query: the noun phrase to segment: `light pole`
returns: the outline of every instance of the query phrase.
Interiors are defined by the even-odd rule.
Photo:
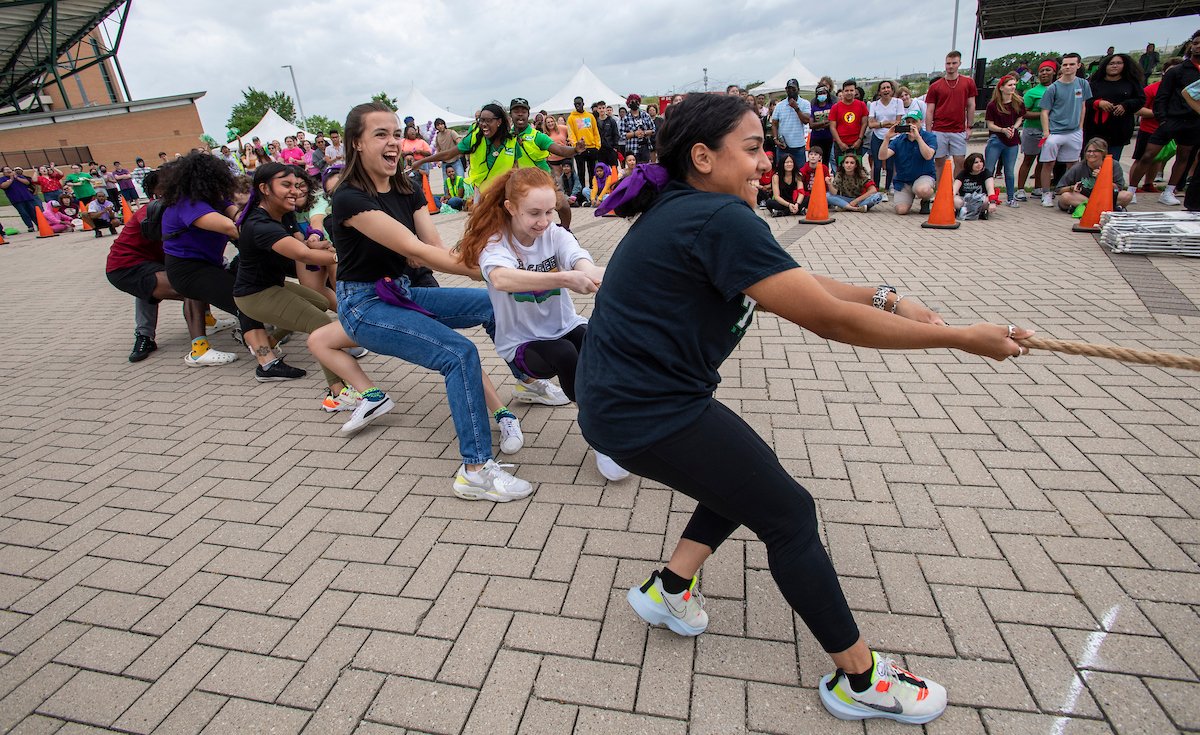
[[[952,34],[951,50],[955,50],[957,41],[957,31],[959,15],[959,10],[960,0],[954,0],[954,6]]]
[[[293,84],[294,89],[296,96],[296,100],[299,111],[300,119],[300,125],[301,129],[306,129],[306,121],[301,100],[292,65],[282,65],[281,68],[285,68],[289,70]]]

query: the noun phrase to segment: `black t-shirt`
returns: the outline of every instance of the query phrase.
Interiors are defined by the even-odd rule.
[[[704,412],[720,380],[718,368],[733,350],[752,321],[755,302],[741,292],[771,275],[799,266],[775,239],[766,223],[744,201],[731,195],[702,192],[684,184],[672,181],[652,207],[634,223],[614,253],[599,291],[578,365],[576,382],[579,424],[587,441],[601,452],[618,457],[632,455],[692,424]]]
[[[959,195],[963,196],[979,194],[986,197],[986,183],[987,179],[992,178],[986,170],[977,174],[970,174],[965,171],[961,172],[957,177],[961,184]]]
[[[295,262],[273,250],[272,246],[281,240],[292,236],[299,231],[294,214],[290,212],[284,214],[282,222],[273,219],[263,207],[256,207],[246,217],[242,224],[237,245],[239,253],[237,273],[233,292],[233,296],[248,296],[272,287],[282,286],[286,277],[295,275]]]
[[[415,234],[415,212],[427,205],[424,195],[419,187],[407,195],[394,190],[384,193],[372,194],[347,185],[341,186],[333,193],[330,216],[327,222],[332,221],[333,241],[338,254],[338,279],[348,281],[374,282],[384,277],[408,276],[413,286],[437,286],[430,269],[410,267],[406,257],[370,239],[353,228],[341,223],[361,213],[371,211],[383,211]]]

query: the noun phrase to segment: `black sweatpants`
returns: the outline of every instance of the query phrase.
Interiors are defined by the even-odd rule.
[[[237,315],[243,332],[265,328],[262,323],[242,313],[238,308],[232,294],[236,275],[228,270],[207,261],[177,257],[167,253],[165,260],[165,266],[170,285],[182,296],[207,303],[231,314]]]
[[[586,325],[580,325],[557,340],[526,342],[519,347],[512,363],[515,367],[531,377],[544,379],[557,376],[564,392],[571,401],[575,401],[575,378],[579,356],[586,330]]]
[[[583,187],[587,188],[591,187],[594,176],[595,165],[598,159],[598,149],[590,148],[586,148],[585,150],[576,154],[575,159],[575,163],[577,171],[577,175]]]
[[[832,564],[819,539],[814,499],[788,474],[769,445],[738,415],[714,399],[695,424],[631,457],[615,457],[623,468],[681,491],[699,503],[681,536],[715,549],[740,525],[745,525],[766,544],[770,571],[785,599],[801,617],[827,653],[846,651],[861,637]]]

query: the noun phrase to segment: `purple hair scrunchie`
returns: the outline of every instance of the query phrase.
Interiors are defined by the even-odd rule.
[[[614,188],[606,199],[595,211],[595,216],[603,216],[631,201],[646,187],[652,187],[656,192],[665,187],[669,180],[669,175],[666,168],[660,164],[637,164],[631,173],[627,176]]]

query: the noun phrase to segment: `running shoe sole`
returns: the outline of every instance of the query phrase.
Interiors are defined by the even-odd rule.
[[[688,625],[674,616],[657,608],[640,589],[639,585],[630,588],[627,594],[627,601],[633,609],[644,621],[653,626],[664,626],[681,636],[694,637],[704,632],[705,628],[698,628]]]
[[[942,711],[920,716],[908,716],[889,712],[872,710],[864,707],[855,707],[847,704],[828,688],[834,674],[826,674],[821,679],[818,686],[819,695],[822,703],[830,714],[841,720],[862,720],[872,718],[892,719],[907,724],[922,724],[930,722],[941,715]]]
[[[256,374],[256,380],[261,383],[274,382],[280,382],[300,379],[305,376],[290,377],[276,376],[261,376]]]
[[[483,489],[467,484],[460,484],[456,478],[453,488],[454,494],[459,498],[470,501],[483,500],[489,500],[495,502],[504,503],[526,498],[529,495],[514,496],[499,494],[494,495],[489,493]]]
[[[558,401],[554,401],[553,399],[547,398],[535,393],[523,391],[514,391],[512,398],[515,402],[533,403],[550,406],[561,406],[570,403],[569,399]]]

